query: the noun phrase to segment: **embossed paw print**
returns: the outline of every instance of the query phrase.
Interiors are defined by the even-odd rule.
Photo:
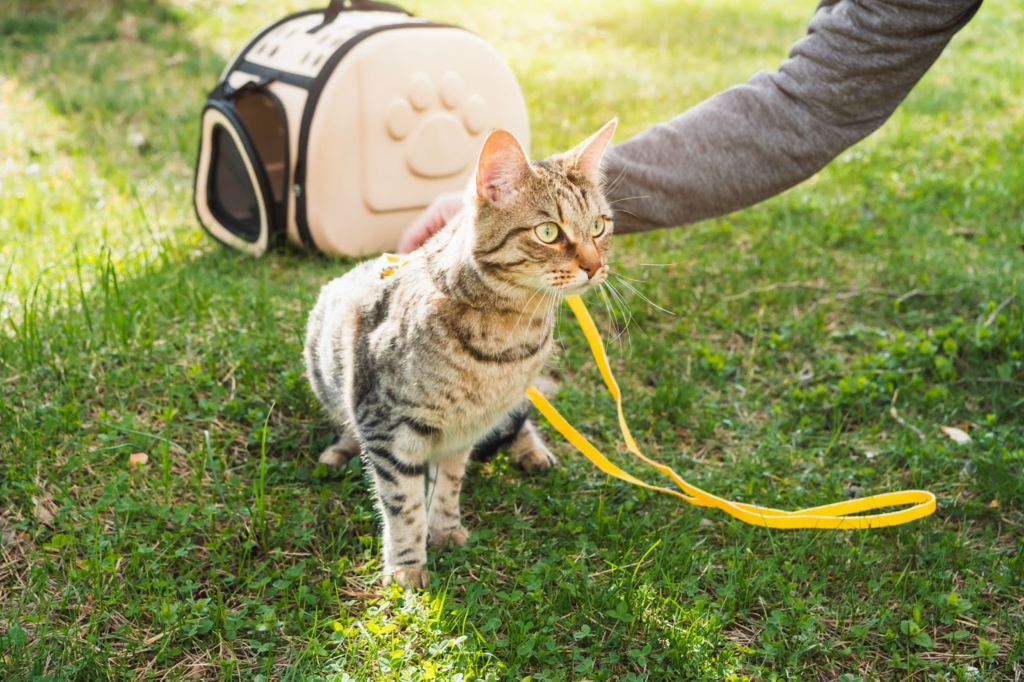
[[[437,83],[428,73],[416,72],[410,79],[405,97],[395,99],[388,107],[385,122],[388,132],[392,139],[405,143],[405,157],[410,170],[421,177],[432,178],[444,178],[460,173],[473,161],[474,146],[470,137],[484,132],[488,117],[487,105],[480,95],[467,94],[464,82],[457,72],[447,71]]]

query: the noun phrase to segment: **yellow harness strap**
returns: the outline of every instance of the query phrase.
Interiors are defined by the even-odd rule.
[[[573,427],[535,387],[529,387],[526,396],[562,435],[596,466],[607,474],[638,486],[675,496],[693,505],[717,508],[748,524],[770,528],[865,529],[899,525],[931,515],[936,510],[936,498],[931,492],[918,490],[885,493],[796,511],[786,511],[726,500],[708,493],[686,482],[670,467],[649,458],[641,453],[629,430],[623,411],[621,392],[612,374],[598,331],[581,298],[575,295],[566,298],[586,337],[605,383],[616,402],[621,433],[629,451],[645,463],[670,478],[680,490],[652,485],[629,474],[610,461]],[[418,251],[405,257],[385,254],[386,265],[381,272],[382,278],[392,275],[410,260],[420,256]],[[883,507],[914,505],[902,510],[861,516],[850,516]]]
[[[422,257],[422,251],[418,249],[407,255],[399,255],[387,253],[381,254],[386,264],[382,269],[380,275],[381,279],[391,276],[400,268],[405,266],[412,260]]]

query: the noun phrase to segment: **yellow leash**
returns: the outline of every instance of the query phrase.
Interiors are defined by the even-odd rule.
[[[887,493],[794,511],[780,510],[727,500],[710,494],[686,482],[670,467],[649,458],[641,453],[629,430],[623,411],[621,392],[612,374],[597,328],[581,298],[575,295],[566,298],[586,337],[605,383],[616,402],[621,433],[629,451],[642,461],[670,478],[680,490],[652,485],[629,474],[610,461],[573,427],[535,387],[531,386],[526,395],[533,404],[563,436],[596,466],[607,474],[635,485],[675,496],[693,505],[717,508],[748,524],[770,528],[865,529],[899,525],[931,515],[936,510],[936,497],[929,491],[913,490]],[[390,276],[418,253],[405,257],[385,253],[386,266],[382,269],[381,278]],[[850,516],[882,508],[913,505],[903,510],[860,516]]]
[[[605,383],[616,402],[620,429],[628,449],[639,459],[670,478],[680,490],[652,485],[627,473],[610,461],[577,431],[568,422],[535,387],[528,388],[527,397],[563,436],[605,473],[633,484],[675,496],[693,505],[717,508],[748,524],[773,528],[863,529],[903,524],[930,515],[936,508],[935,496],[931,492],[916,490],[887,493],[795,511],[786,511],[726,500],[708,493],[686,482],[672,468],[651,459],[641,453],[630,432],[623,413],[621,392],[612,374],[597,328],[580,297],[574,295],[566,298],[586,337]],[[863,516],[849,516],[882,507],[914,505],[904,510]]]

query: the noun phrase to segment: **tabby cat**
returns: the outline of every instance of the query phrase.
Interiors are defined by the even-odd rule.
[[[487,137],[478,160],[475,182],[468,184],[465,208],[392,275],[381,276],[388,263],[383,258],[367,261],[325,286],[309,319],[305,347],[306,372],[316,395],[343,435],[320,456],[320,461],[339,466],[359,452],[372,478],[383,521],[383,581],[407,587],[427,587],[427,545],[465,544],[468,534],[461,524],[459,501],[462,479],[470,455],[510,447],[515,461],[525,469],[544,470],[556,463],[526,419],[525,389],[536,379],[550,351],[556,306],[564,295],[582,293],[602,283],[608,275],[607,254],[612,231],[611,209],[601,190],[600,161],[617,125],[614,119],[574,149],[531,164],[517,138],[498,128]]]

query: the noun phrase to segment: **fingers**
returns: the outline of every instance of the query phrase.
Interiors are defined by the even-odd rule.
[[[399,241],[398,253],[408,253],[419,247],[431,236],[444,226],[445,220],[437,209],[436,204],[432,204],[418,216],[403,233]]]
[[[457,215],[463,209],[463,193],[459,190],[442,194],[434,201],[444,218],[446,223]]]
[[[403,233],[399,241],[398,248],[398,253],[408,253],[418,248],[430,237],[445,226],[462,208],[462,192],[449,192],[439,196],[415,219]]]

